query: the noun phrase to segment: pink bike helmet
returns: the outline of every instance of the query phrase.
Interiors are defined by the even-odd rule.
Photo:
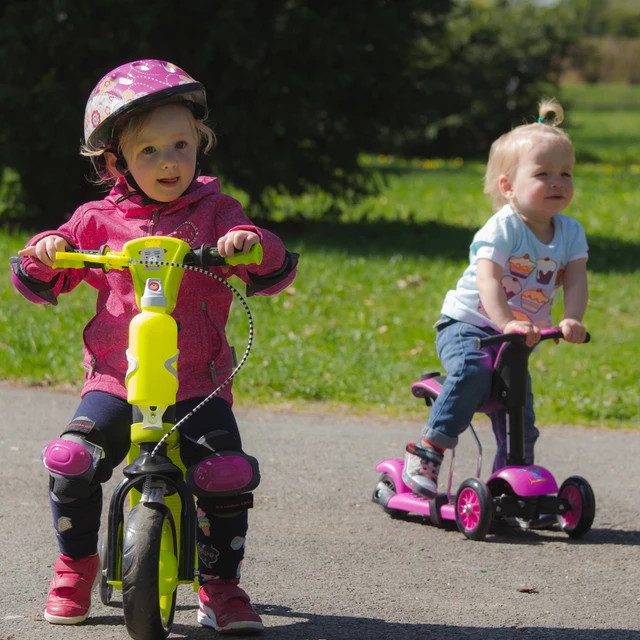
[[[195,117],[199,120],[204,120],[207,114],[206,94],[203,85],[194,79],[180,68],[166,61],[150,59],[136,61],[119,66],[104,76],[93,90],[86,105],[84,123],[84,139],[87,147],[94,150],[107,149],[113,142],[115,127],[122,117],[129,114],[133,111],[180,97],[192,105]]]

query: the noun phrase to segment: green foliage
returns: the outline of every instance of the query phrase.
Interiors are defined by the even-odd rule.
[[[438,39],[454,0],[367,0],[345,3],[330,3],[313,0],[245,0],[241,2],[190,2],[188,11],[167,0],[135,3],[129,0],[93,0],[84,4],[68,0],[9,0],[3,3],[0,25],[0,59],[3,70],[0,82],[0,164],[18,172],[30,209],[56,224],[80,203],[101,196],[83,180],[90,165],[78,155],[86,97],[105,72],[127,61],[149,57],[171,60],[187,70],[207,87],[212,122],[220,143],[207,168],[221,173],[255,197],[266,185],[300,192],[308,182],[327,187],[340,180],[337,171],[345,177],[357,170],[357,155],[382,128],[401,120],[409,99],[418,100],[412,93],[418,39]]]
[[[25,209],[22,197],[20,179],[17,173],[6,167],[0,176],[0,221],[3,223],[9,223],[24,219],[25,215]]]
[[[454,286],[467,263],[469,243],[474,233],[491,213],[482,191],[483,163],[448,160],[406,161],[386,156],[361,158],[364,169],[380,191],[361,199],[357,208],[331,194],[277,195],[277,222],[265,223],[284,239],[290,249],[301,252],[300,272],[292,287],[277,297],[250,299],[256,330],[253,351],[233,390],[240,405],[267,404],[308,409],[366,412],[424,419],[424,407],[410,395],[409,385],[424,372],[439,369],[432,328],[447,290]],[[609,162],[616,153],[624,154],[625,139],[602,135],[603,121],[617,122],[616,113],[607,110],[610,101],[633,105],[638,90],[609,87],[569,87],[560,96],[563,102],[571,96],[569,130],[579,154],[603,159],[599,162],[578,162],[575,174],[576,193],[569,213],[585,225],[590,247],[589,271],[590,303],[585,322],[594,337],[589,345],[544,344],[531,360],[538,421],[542,426],[562,423],[640,428],[640,375],[635,364],[640,358],[637,318],[640,314],[638,251],[640,246],[640,165]],[[79,287],[54,308],[30,305],[12,289],[7,268],[0,275],[0,378],[38,384],[77,384],[82,377],[82,329],[93,313],[95,296],[88,287]],[[246,319],[240,306],[232,311],[229,333],[240,354],[246,341]],[[0,235],[0,253],[8,258],[27,239],[24,235]],[[640,114],[629,109],[625,116],[629,132],[640,131]],[[327,206],[335,209],[337,219],[329,223],[321,214]],[[561,311],[560,299],[555,309],[557,320]]]
[[[365,0],[337,3],[314,0],[245,0],[241,2],[190,2],[188,11],[180,11],[168,0],[135,3],[130,0],[94,0],[82,4],[71,0],[7,0],[3,5],[0,23],[0,143],[0,167],[9,167],[18,174],[29,213],[54,226],[82,202],[102,197],[85,179],[90,164],[78,155],[85,100],[103,74],[123,62],[149,56],[170,60],[183,67],[207,86],[212,124],[218,136],[219,146],[205,161],[204,168],[239,186],[258,206],[264,193],[263,211],[280,192],[305,193],[312,187],[355,201],[356,193],[371,185],[359,181],[358,157],[362,152],[433,156],[484,155],[496,133],[535,114],[535,102],[557,79],[558,60],[570,38],[570,27],[553,11],[532,5],[485,9],[454,0]]]
[[[493,3],[461,2],[448,21],[445,43],[436,53],[429,42],[424,42],[422,57],[423,113],[413,115],[409,112],[408,122],[390,133],[388,147],[371,149],[375,151],[385,150],[406,156],[439,157],[484,157],[492,141],[505,130],[537,116],[537,104],[543,95],[553,95],[557,89],[563,60],[574,36],[568,13],[560,7],[537,6],[533,3]],[[438,105],[435,118],[431,111],[434,102]]]
[[[638,120],[638,106],[640,102],[640,86],[613,85],[603,86],[596,89],[587,85],[571,84],[563,87],[561,98],[566,111],[567,121],[576,149],[578,163],[589,162],[603,163],[602,171],[606,173],[611,170],[607,165],[630,168],[634,176],[640,172],[640,124]]]

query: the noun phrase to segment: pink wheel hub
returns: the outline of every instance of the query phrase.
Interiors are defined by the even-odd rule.
[[[458,500],[458,513],[460,521],[464,528],[468,531],[474,530],[478,525],[480,518],[480,501],[475,491],[470,488],[465,488],[461,493]]]
[[[560,516],[565,525],[569,528],[573,529],[579,524],[582,514],[582,496],[578,488],[574,486],[567,486],[562,492],[560,497],[565,499],[570,503],[571,509],[570,511]]]

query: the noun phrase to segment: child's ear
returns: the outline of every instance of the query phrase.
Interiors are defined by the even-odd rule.
[[[118,158],[112,152],[106,151],[104,155],[105,155],[106,166],[109,174],[115,178],[119,178],[123,175],[119,169],[118,164]]]
[[[498,182],[499,190],[503,197],[509,198],[513,195],[512,186],[509,178],[505,173],[499,176]]]

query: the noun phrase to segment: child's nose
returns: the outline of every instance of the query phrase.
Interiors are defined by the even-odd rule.
[[[161,159],[161,163],[163,167],[173,167],[177,165],[177,158],[176,154],[172,151],[167,151],[162,155]]]

